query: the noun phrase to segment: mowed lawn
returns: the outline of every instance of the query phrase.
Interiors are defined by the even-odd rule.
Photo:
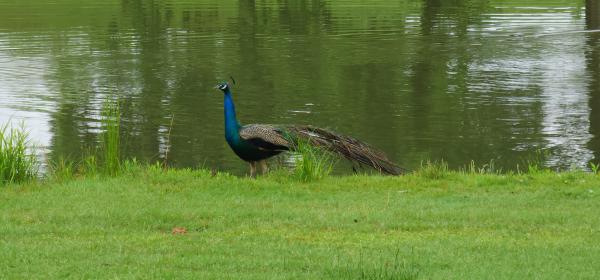
[[[361,176],[332,177],[316,182],[304,183],[276,174],[254,180],[201,171],[149,169],[115,178],[90,178],[59,182],[0,187],[0,279],[97,278],[178,279],[600,279],[600,176],[578,172],[504,176],[450,173],[435,179],[417,175],[398,177]]]

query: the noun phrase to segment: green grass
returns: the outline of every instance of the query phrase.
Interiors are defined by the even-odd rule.
[[[38,169],[38,162],[35,154],[28,149],[29,144],[28,133],[23,126],[23,125],[16,127],[7,122],[6,124],[0,125],[0,186],[6,184],[30,180],[36,177]]]
[[[293,151],[298,154],[295,161],[294,175],[298,180],[306,182],[323,179],[329,175],[333,169],[334,161],[333,155],[326,151],[320,148],[312,146],[309,142],[301,139],[298,139],[294,148]]]
[[[589,165],[591,172],[595,174],[599,174],[598,173],[600,169],[600,164],[595,164],[597,163],[590,162]]]
[[[436,161],[432,162],[430,161],[422,162],[420,168],[416,171],[418,175],[425,178],[432,179],[440,179],[450,174],[450,169],[449,171],[448,165],[445,161],[441,160],[442,161]]]
[[[104,165],[102,171],[107,174],[112,175],[117,175],[121,169],[121,155],[120,148],[121,150],[120,127],[120,108],[118,103],[110,100],[106,100],[103,106],[101,123],[104,131],[102,135],[102,143],[101,150],[103,154]]]
[[[61,182],[73,179],[78,169],[77,162],[73,161],[61,156],[56,159],[49,162],[48,165],[48,171],[49,171],[47,175],[50,179],[54,181]]]
[[[112,178],[100,176],[72,180],[11,185],[0,191],[0,279],[108,278],[137,279],[491,279],[597,279],[600,275],[600,176],[581,172],[502,175],[444,172],[442,177],[417,174],[400,177],[368,176],[328,177],[305,184],[292,177],[273,174],[255,179],[241,178],[209,171],[165,170],[159,165],[142,167],[134,162],[123,163],[121,175]],[[187,233],[174,235],[170,232],[176,227],[186,228]]]
[[[94,153],[87,153],[82,156],[80,160],[73,160],[60,156],[55,160],[48,162],[48,172],[45,174],[47,178],[53,181],[61,182],[71,180],[80,177],[94,177],[100,175],[99,169],[105,168],[98,163],[97,158]],[[115,175],[119,172],[109,173],[107,171],[106,175]],[[122,169],[121,164],[119,161],[119,168]]]
[[[121,120],[119,105],[117,101],[106,100],[103,105],[100,122],[103,130],[99,137],[99,145],[90,148],[77,159],[67,158],[62,155],[58,155],[57,158],[48,161],[49,171],[46,175],[52,180],[57,181],[64,181],[79,177],[92,177],[100,175],[116,176],[125,170],[123,166],[125,160],[121,156],[122,143],[120,130]]]

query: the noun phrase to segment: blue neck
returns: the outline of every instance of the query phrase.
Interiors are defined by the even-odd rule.
[[[225,126],[225,132],[226,140],[229,142],[234,141],[232,142],[237,142],[239,139],[239,131],[240,125],[237,120],[236,116],[234,103],[229,89],[228,88],[224,95],[224,104]]]

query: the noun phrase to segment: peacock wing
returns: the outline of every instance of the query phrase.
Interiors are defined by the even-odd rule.
[[[239,131],[240,137],[241,138],[251,144],[263,150],[278,151],[289,150],[290,144],[288,140],[284,136],[283,130],[277,127],[272,125],[260,124],[250,124],[241,127]]]

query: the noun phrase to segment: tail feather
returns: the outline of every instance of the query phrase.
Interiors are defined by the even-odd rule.
[[[289,126],[286,130],[297,138],[306,140],[310,144],[324,149],[342,156],[351,161],[370,166],[382,173],[393,175],[400,175],[406,171],[388,159],[384,153],[374,148],[363,142],[351,137],[342,135],[320,128],[309,126]]]

